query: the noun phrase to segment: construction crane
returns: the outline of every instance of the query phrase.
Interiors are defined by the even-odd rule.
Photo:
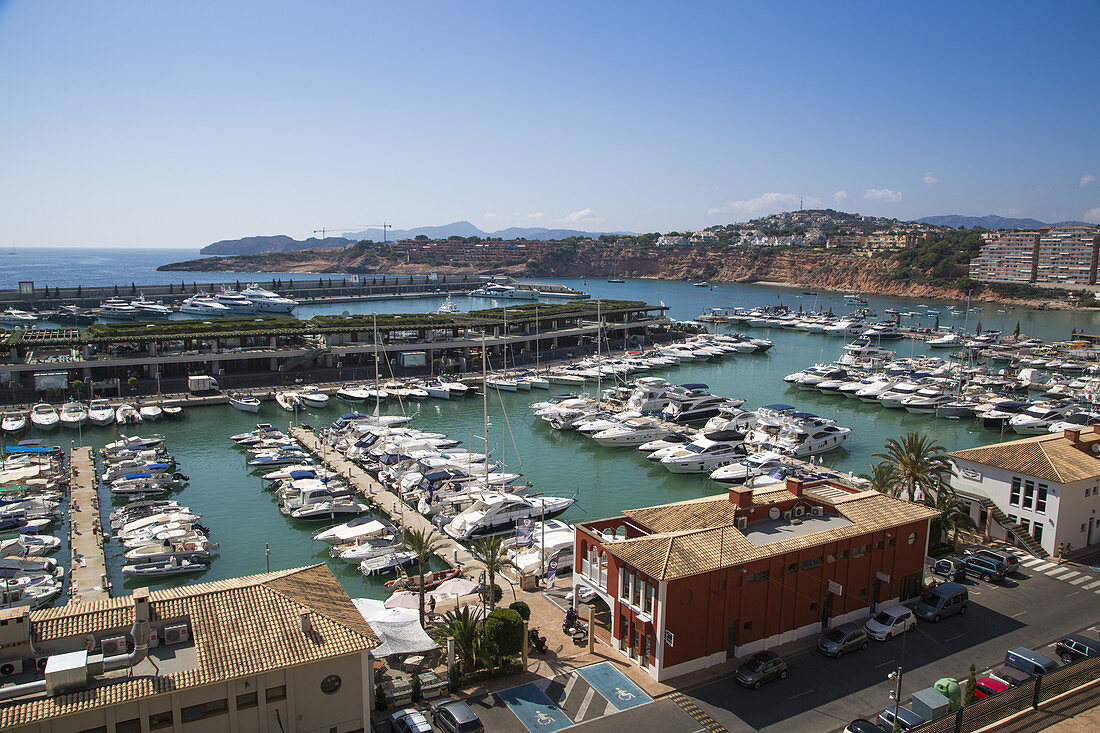
[[[369,227],[382,227],[384,238],[384,243],[386,243],[386,231],[393,226],[386,223],[380,224],[370,224],[341,227],[324,227],[312,231],[315,234],[321,233],[321,243],[323,247],[326,237],[327,231],[333,231],[340,230],[345,231],[363,229]]]

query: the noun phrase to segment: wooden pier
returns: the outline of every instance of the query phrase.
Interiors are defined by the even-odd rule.
[[[86,446],[73,447],[70,463],[70,494],[69,498],[71,565],[69,594],[71,603],[103,600],[110,597],[110,588],[106,573],[94,456],[92,449]]]

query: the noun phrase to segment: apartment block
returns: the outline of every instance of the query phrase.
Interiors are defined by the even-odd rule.
[[[978,281],[991,282],[1032,283],[1036,282],[1037,274],[1036,270],[1040,235],[1039,231],[1030,231],[1008,230],[1008,231],[989,232],[982,235],[985,242],[978,257],[974,258],[970,264],[970,277]]]
[[[978,257],[973,259],[970,266],[970,276],[976,280],[989,282],[1042,283],[1077,285],[1085,284],[1094,285],[1097,281],[1097,262],[1100,251],[1100,233],[1096,227],[1086,226],[1045,227],[1037,231],[1004,231],[988,233],[982,237],[986,240]]]

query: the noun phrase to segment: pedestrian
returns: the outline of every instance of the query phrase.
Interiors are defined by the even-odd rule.
[[[1063,558],[1064,558],[1072,554],[1072,543],[1066,543],[1066,546],[1064,550]]]
[[[1065,551],[1065,547],[1063,543],[1059,543],[1058,547],[1056,551],[1056,556],[1060,565],[1064,560]]]
[[[430,596],[429,605],[429,615],[434,615],[436,606],[436,599],[434,596]]]

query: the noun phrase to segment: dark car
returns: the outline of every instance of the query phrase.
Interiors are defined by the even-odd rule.
[[[944,577],[953,582],[958,582],[966,578],[967,574],[965,563],[961,558],[953,556],[939,559],[929,566],[930,571],[934,574]]]
[[[1019,557],[1013,553],[1006,550],[977,547],[965,551],[977,557],[982,557],[1004,565],[1007,573],[1011,573],[1016,572],[1019,568]]]
[[[764,651],[755,654],[748,658],[738,669],[736,673],[736,678],[739,683],[746,687],[758,689],[765,683],[777,679],[786,679],[788,672],[787,662],[772,652]]]
[[[1100,643],[1096,640],[1080,635],[1068,635],[1055,644],[1055,650],[1066,665],[1083,658],[1100,656]]]
[[[968,572],[977,576],[986,582],[1000,581],[1004,579],[1007,573],[1004,564],[985,557],[974,555],[968,555],[963,558],[964,566]]]
[[[390,722],[392,730],[396,733],[432,733],[432,728],[423,713],[413,708],[408,708],[394,712],[390,717]]]
[[[844,654],[852,651],[866,649],[869,643],[867,633],[860,624],[845,624],[829,630],[822,634],[819,639],[818,646],[819,651],[825,655],[838,658]]]
[[[466,702],[459,700],[441,702],[432,708],[433,720],[437,728],[445,733],[478,733],[484,730],[484,726],[477,715]]]
[[[884,729],[872,722],[864,719],[855,719],[845,727],[843,733],[884,733]]]

